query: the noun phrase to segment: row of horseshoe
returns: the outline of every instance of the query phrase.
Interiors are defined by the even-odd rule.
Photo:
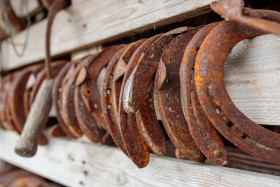
[[[150,152],[160,155],[166,154],[167,135],[176,149],[176,158],[187,158],[196,162],[204,162],[206,158],[214,164],[220,166],[227,163],[226,151],[222,136],[242,150],[253,156],[272,163],[280,164],[280,134],[266,129],[250,120],[234,105],[225,88],[223,81],[223,69],[225,60],[233,47],[242,40],[251,38],[268,33],[242,21],[224,21],[193,28],[185,27],[178,28],[163,34],[159,34],[147,39],[142,39],[130,44],[107,47],[102,52],[74,61],[58,61],[51,63],[55,79],[52,98],[59,126],[52,126],[53,134],[61,132],[72,138],[78,138],[84,135],[95,143],[111,144],[112,140],[140,169],[148,165]],[[14,130],[21,134],[28,111],[41,85],[46,76],[46,72],[41,65],[34,65],[8,75],[2,80],[0,97],[1,101],[0,120],[4,129]],[[245,9],[248,15],[280,22],[280,13],[267,10],[259,10]],[[98,78],[103,68],[106,68],[101,91],[98,90]],[[163,126],[159,125],[154,105],[156,101]],[[39,141],[40,144],[46,144],[46,138],[42,135]],[[215,10],[215,4],[211,7]]]

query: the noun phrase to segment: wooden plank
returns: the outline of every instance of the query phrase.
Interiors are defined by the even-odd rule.
[[[102,45],[98,45],[93,47],[88,49],[82,50],[75,52],[71,53],[71,60],[73,61],[84,57],[88,55],[96,54],[102,51],[103,50],[103,46]]]
[[[239,186],[277,186],[280,182],[280,177],[235,169],[191,162],[192,161],[182,160],[160,156],[151,155],[150,163],[145,169],[139,169],[133,165],[129,159],[119,150],[115,148],[85,143],[78,142],[74,140],[51,138],[48,146],[44,147],[40,147],[35,157],[31,158],[23,158],[18,156],[14,153],[13,148],[18,137],[14,132],[6,132],[0,131],[0,158],[5,161],[23,168],[67,186],[159,186],[228,186],[232,187]]]
[[[114,39],[133,34],[137,32],[147,30],[200,14],[209,11],[209,4],[212,0],[129,0],[120,1],[114,0],[87,0],[76,4],[60,12],[55,19],[53,27],[53,32],[51,40],[52,46],[52,54],[56,56],[72,51],[110,41]],[[2,43],[3,65],[3,70],[8,70],[38,61],[43,60],[45,56],[44,46],[46,25],[46,20],[32,26],[25,55],[22,58],[15,55],[11,46],[7,41]],[[14,37],[15,44],[24,42],[25,30]]]
[[[227,151],[227,155],[228,163],[226,166],[228,167],[242,169],[256,172],[263,173],[280,176],[280,165],[278,165],[266,162],[259,159],[251,156],[245,153],[237,148],[229,148],[228,146]]]
[[[41,4],[40,5],[38,0],[20,0],[22,1],[16,0],[10,0],[11,6],[12,6],[15,13],[18,17],[24,17],[28,14],[27,13],[31,16],[37,13],[43,9],[43,8]],[[28,6],[26,10],[26,2],[28,2]]]
[[[280,37],[273,35],[265,35],[249,40],[242,41],[236,46],[234,48],[227,60],[224,70],[224,81],[229,94],[236,106],[251,119],[257,123],[261,124],[280,125],[280,71],[280,52],[279,54],[280,46],[279,47]]]

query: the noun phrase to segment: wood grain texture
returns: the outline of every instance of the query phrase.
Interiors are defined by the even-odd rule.
[[[56,56],[76,51],[79,49],[92,46],[133,34],[181,20],[209,11],[209,4],[212,0],[128,0],[124,0],[120,1],[116,0],[84,0],[58,13],[54,21],[52,37],[51,36],[52,50],[51,54]],[[8,41],[2,43],[3,64],[1,68],[5,71],[38,61],[43,60],[45,56],[44,47],[46,24],[46,19],[31,27],[29,36],[28,45],[24,57],[17,57]],[[14,43],[23,43],[25,36],[25,30],[14,37]]]
[[[11,6],[12,6],[15,13],[18,17],[24,17],[28,14],[27,13],[31,16],[37,13],[43,9],[42,5],[39,4],[38,0],[10,0]],[[28,1],[28,9],[26,9],[26,1]]]
[[[87,49],[86,49],[71,53],[71,60],[74,61],[78,59],[82,58],[88,55],[91,55],[96,54],[102,51],[103,50],[103,46],[102,45],[98,45],[91,48]]]
[[[264,173],[274,175],[280,176],[280,165],[278,165],[266,162],[259,159],[251,156],[247,154],[236,148],[233,148],[227,147],[227,154],[228,164],[225,166],[232,168],[244,169],[245,170],[252,171],[260,173]]]
[[[279,46],[280,37],[273,35],[265,35],[249,40],[245,40],[241,42],[236,46],[228,57],[224,70],[224,81],[229,94],[236,106],[252,120],[259,124],[280,125],[280,52],[280,44]]]
[[[68,186],[143,186],[225,186],[233,187],[238,186],[277,186],[280,182],[280,177],[241,170],[204,164],[200,164],[185,160],[181,160],[160,156],[151,155],[150,163],[145,169],[139,169],[119,150],[115,148],[79,142],[72,140],[60,138],[51,138],[47,147],[39,147],[37,154],[32,158],[23,158],[16,155],[12,149],[18,136],[12,132],[6,132],[0,131],[0,158],[3,160],[65,185]]]

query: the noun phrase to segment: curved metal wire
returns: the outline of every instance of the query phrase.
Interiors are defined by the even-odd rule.
[[[12,47],[15,53],[18,57],[22,57],[24,54],[26,50],[27,46],[27,44],[29,36],[29,29],[31,25],[31,18],[28,12],[28,0],[25,0],[25,5],[27,14],[26,18],[27,22],[27,25],[25,39],[23,45],[22,51],[19,52],[17,48],[15,43],[14,42],[12,35],[12,31],[9,20],[7,9],[6,3],[5,2],[1,0],[1,6],[3,7],[4,17],[8,30],[8,36],[9,36]]]

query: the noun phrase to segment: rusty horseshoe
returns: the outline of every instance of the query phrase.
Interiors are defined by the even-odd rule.
[[[195,60],[200,46],[203,41],[208,34],[218,23],[214,23],[207,25],[197,32],[195,36],[191,40],[187,46],[185,50],[180,69],[181,96],[182,107],[185,117],[187,121],[193,138],[200,149],[207,158],[214,164],[218,165],[222,165],[226,164],[226,151],[222,139],[205,114],[202,109],[198,100],[196,91],[195,87],[194,78]]]
[[[239,110],[236,107],[230,98],[225,88],[223,81],[223,69],[226,58],[232,49],[239,41],[261,35],[265,33],[251,29],[234,22],[228,21],[221,23],[212,29],[200,47],[197,56],[195,66],[195,83],[199,100],[202,107],[211,122],[222,135],[235,145],[244,151],[256,157],[273,163],[280,164],[280,143],[280,135],[264,128],[255,123],[249,119]],[[271,11],[256,11],[260,17],[266,16]],[[280,21],[280,12],[276,17],[274,11],[270,16],[279,21]]]

